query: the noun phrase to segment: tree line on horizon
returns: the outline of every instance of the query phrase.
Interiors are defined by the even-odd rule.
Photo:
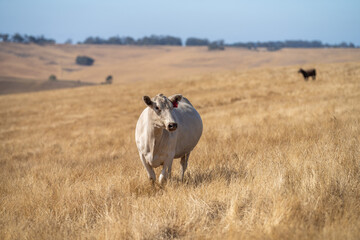
[[[84,40],[84,42],[80,42],[80,44],[105,44],[126,45],[137,45],[141,46],[148,45],[161,45],[178,46],[182,46],[182,42],[181,38],[170,36],[163,36],[151,35],[150,37],[146,36],[142,38],[136,39],[133,38],[128,36],[124,37],[114,36],[107,39],[106,39],[99,37],[89,37]]]
[[[229,44],[225,43],[223,40],[211,41],[205,38],[188,37],[183,45],[188,46],[208,46],[210,50],[214,48],[235,47],[251,49],[266,48],[267,50],[274,51],[284,48],[354,48],[359,47],[350,42],[350,43],[343,42],[338,44],[325,44],[320,41],[292,40],[281,41],[251,42],[237,42]],[[109,37],[108,39],[99,37],[87,37],[83,42],[79,42],[76,44],[82,44],[127,45],[148,46],[155,45],[178,46],[183,46],[182,38],[171,36],[166,36],[150,35],[152,36],[147,36],[137,39],[129,36],[121,37],[117,36]],[[56,40],[46,38],[42,36],[22,35],[18,33],[12,34],[14,35],[0,33],[0,42],[10,42],[27,44],[32,43],[40,45],[52,44],[56,44]],[[67,44],[72,44],[71,38],[64,43]]]
[[[18,33],[13,34],[12,36],[9,34],[4,34],[0,33],[0,41],[4,42],[8,42],[21,43],[28,44],[32,43],[40,45],[53,44],[54,44],[57,42],[53,39],[48,39],[43,36],[44,35],[38,36],[26,35],[22,35]]]
[[[329,44],[325,43],[325,44],[320,41],[316,41],[292,40],[288,40],[284,41],[279,41],[257,42],[250,42],[244,43],[240,42],[226,45],[232,47],[239,47],[251,49],[264,48],[275,51],[284,48],[353,48],[357,47],[352,43],[349,43],[343,42],[339,44]]]

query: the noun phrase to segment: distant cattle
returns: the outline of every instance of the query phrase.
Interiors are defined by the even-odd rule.
[[[301,67],[298,72],[299,74],[300,72],[303,76],[305,81],[307,81],[309,77],[312,77],[313,80],[317,79],[316,78],[316,70],[314,69],[303,70]]]
[[[159,94],[152,99],[144,95],[143,100],[147,107],[143,111],[140,116],[137,123],[135,133],[135,138],[141,161],[146,169],[149,177],[153,182],[157,179],[153,168],[163,165],[162,171],[159,177],[159,182],[164,183],[166,179],[171,177],[171,169],[174,158],[181,158],[181,168],[182,166],[181,179],[183,180],[185,171],[187,167],[190,153],[197,144],[202,134],[203,127],[201,118],[199,114],[188,100],[180,94],[174,95],[168,98],[162,94]]]

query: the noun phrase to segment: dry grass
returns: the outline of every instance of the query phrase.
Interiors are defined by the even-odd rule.
[[[0,43],[0,76],[7,76],[21,78],[31,78],[47,80],[51,74],[55,74],[58,79],[69,80],[80,80],[84,82],[101,83],[109,75],[114,76],[114,84],[170,79],[198,76],[212,72],[227,71],[235,69],[240,70],[262,67],[271,67],[318,63],[331,63],[360,61],[360,49],[284,49],[274,52],[262,52],[252,51],[236,48],[228,48],[224,51],[208,51],[206,47],[176,47],[162,46],[146,47],[103,45],[64,45],[44,46],[8,43]],[[94,58],[95,62],[92,67],[75,65],[75,58],[79,55],[86,55]]]
[[[246,70],[177,79],[165,82],[102,86],[27,94],[0,96],[0,239],[167,239],[171,238],[192,239],[358,239],[360,235],[360,78],[360,62],[315,65],[319,75],[316,81],[304,82],[296,72],[299,66]],[[202,138],[190,157],[185,183],[179,181],[179,160],[174,161],[172,181],[163,187],[151,185],[138,157],[134,141],[134,130],[137,118],[144,107],[141,98],[143,94],[154,95],[160,92],[167,94],[182,93],[191,100],[203,117],[204,131]]]

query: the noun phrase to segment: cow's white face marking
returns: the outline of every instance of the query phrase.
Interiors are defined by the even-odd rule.
[[[171,100],[162,94],[159,94],[152,99],[154,100],[151,100],[148,96],[144,96],[143,99],[146,105],[151,108],[154,112],[156,114],[153,114],[152,119],[153,122],[156,127],[163,128],[171,132],[176,130],[178,125],[176,117],[173,111],[174,110],[174,106],[177,106],[178,102],[180,101],[182,97],[181,95],[176,95],[173,100],[172,98]]]

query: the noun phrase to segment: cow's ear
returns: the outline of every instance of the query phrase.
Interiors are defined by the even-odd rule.
[[[175,109],[177,107],[179,102],[181,101],[182,97],[182,95],[181,94],[178,94],[171,96],[169,99],[172,103]]]
[[[143,96],[143,100],[147,106],[151,107],[152,105],[152,99],[151,101],[150,97],[146,96]]]

